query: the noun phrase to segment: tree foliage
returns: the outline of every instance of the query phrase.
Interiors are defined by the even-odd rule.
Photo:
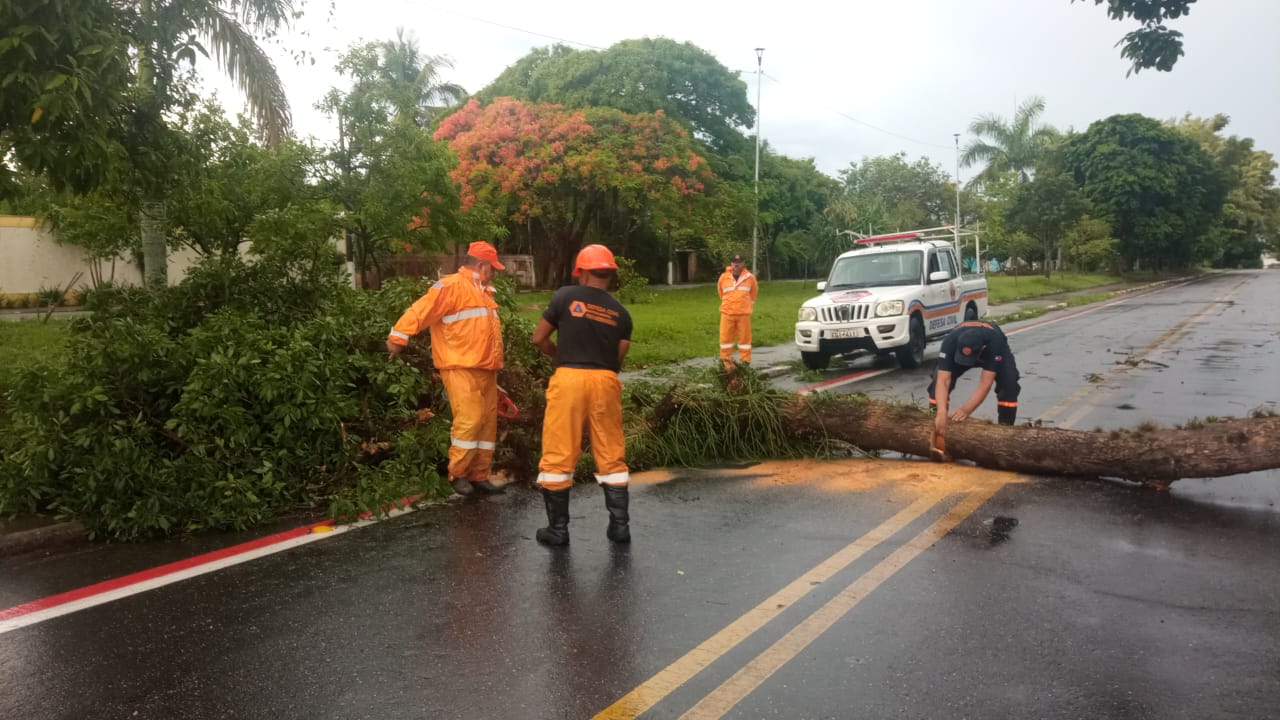
[[[1092,123],[1086,132],[1068,139],[1063,150],[1064,169],[1072,176],[1099,216],[1109,218],[1122,255],[1128,262],[1141,261],[1150,268],[1181,267],[1213,259],[1214,248],[1201,242],[1221,211],[1227,191],[1227,180],[1198,143],[1173,129],[1143,115],[1117,115]]]
[[[834,226],[827,220],[825,212],[829,199],[840,190],[840,183],[819,171],[812,158],[794,159],[768,151],[762,153],[760,196],[760,235],[764,266],[752,270],[767,279],[773,279],[776,271],[788,275],[805,275],[832,259],[815,252],[825,238],[834,232]],[[728,256],[718,258],[727,262]],[[746,253],[748,248],[737,248]]]
[[[892,155],[864,158],[861,164],[854,163],[840,172],[843,202],[834,205],[840,214],[839,222],[864,234],[871,234],[942,225],[954,221],[954,187],[944,169],[923,157],[909,163],[905,152]]]
[[[1046,278],[1051,277],[1051,270],[1066,233],[1089,209],[1088,202],[1078,190],[1073,180],[1056,167],[1051,166],[1038,173],[1032,181],[1019,185],[1014,192],[1011,203],[1006,212],[1007,224],[1010,230],[1023,232],[1036,240],[1041,251],[1042,270]]]
[[[299,506],[326,508],[338,517],[362,510],[384,511],[390,503],[411,494],[442,495],[449,491],[437,472],[448,456],[448,402],[438,386],[428,383],[430,344],[416,343],[403,362],[387,363],[385,332],[399,312],[427,289],[421,282],[395,281],[376,293],[347,288],[330,244],[313,236],[266,236],[270,228],[260,226],[255,258],[208,257],[180,284],[157,291],[110,290],[92,296],[93,315],[75,322],[61,363],[28,367],[10,387],[0,419],[0,513],[44,512],[82,521],[94,536],[123,540],[202,530],[244,528]],[[532,327],[516,310],[514,293],[505,285],[498,291],[509,358],[521,364],[502,379],[522,409],[533,411],[533,398],[549,373],[529,340]],[[375,447],[395,452],[391,459],[373,458]],[[505,443],[498,460],[509,461]]]
[[[134,19],[127,5],[106,0],[43,0],[39,2],[5,1],[0,7],[0,157],[10,157],[29,172],[46,177],[55,192],[67,188],[84,193],[104,181],[114,160],[113,154],[127,128],[126,118],[131,106],[130,86],[133,78],[128,50],[133,41]],[[14,187],[11,163],[0,161],[0,200],[13,195],[18,189]]]
[[[308,181],[318,160],[312,149],[288,137],[269,147],[254,140],[253,127],[243,119],[238,124],[229,121],[218,106],[207,104],[177,118],[173,130],[184,150],[175,161],[178,166],[177,180],[168,192],[167,215],[170,236],[174,242],[185,244],[203,255],[234,255],[252,239],[250,229],[258,219],[268,214],[311,207],[322,202],[318,190]],[[337,210],[327,206],[325,212],[333,216]]]
[[[1132,63],[1128,73],[1136,73],[1144,69],[1154,68],[1159,71],[1169,72],[1183,54],[1182,33],[1171,29],[1164,24],[1166,20],[1174,20],[1190,13],[1190,7],[1197,0],[1092,0],[1096,6],[1106,3],[1108,16],[1114,20],[1132,19],[1141,22],[1141,28],[1127,33],[1117,45],[1122,45],[1121,56]]]
[[[325,192],[343,212],[343,224],[349,233],[357,271],[364,275],[394,251],[410,248],[439,250],[465,234],[483,233],[489,227],[478,212],[469,220],[460,217],[460,197],[450,174],[454,162],[444,143],[436,142],[423,126],[433,102],[456,96],[457,87],[439,78],[444,59],[420,54],[415,43],[401,35],[396,41],[363,43],[353,46],[340,58],[338,69],[351,83],[347,90],[332,89],[320,107],[338,122],[338,141],[330,148],[321,175]]]
[[[662,113],[691,130],[696,138],[707,143],[714,153],[734,153],[746,147],[740,128],[753,126],[754,112],[747,98],[746,84],[712,55],[690,43],[681,43],[665,38],[642,38],[622,41],[603,51],[577,50],[560,45],[535,50],[510,67],[476,97],[484,104],[504,95],[527,101],[561,104],[570,109],[609,107],[631,114]]]
[[[1226,137],[1221,133],[1229,124],[1227,116],[1219,114],[1211,118],[1196,118],[1189,115],[1173,124],[1174,128],[1199,144],[1227,179],[1228,191],[1221,213],[1206,236],[1216,249],[1210,257],[1211,261],[1222,267],[1261,267],[1261,252],[1269,248],[1274,252],[1280,249],[1280,189],[1275,186],[1277,164],[1270,152],[1255,150],[1252,138]]]
[[[569,110],[560,106],[501,98],[484,107],[476,99],[443,121],[435,137],[447,141],[460,160],[453,176],[461,184],[463,208],[488,207],[503,221],[534,227],[530,239],[541,244],[546,271],[539,274],[554,285],[568,282],[574,258],[594,222],[599,232],[603,220],[622,219],[613,229],[615,243],[643,221],[656,226],[688,220],[695,204],[715,179],[686,131],[661,113],[633,115],[608,108]]]

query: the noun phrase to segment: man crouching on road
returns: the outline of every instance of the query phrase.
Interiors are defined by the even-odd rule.
[[[936,453],[945,456],[945,437],[949,420],[960,421],[966,419],[979,408],[994,384],[996,390],[998,423],[1002,425],[1013,425],[1016,419],[1020,391],[1019,376],[1014,357],[1004,333],[995,323],[987,321],[968,321],[960,324],[943,339],[934,375],[927,389],[930,405],[936,409],[933,448]],[[982,372],[978,386],[965,404],[953,410],[949,406],[950,397],[960,376],[974,366],[981,366]]]
[[[595,243],[580,250],[573,273],[580,285],[563,287],[556,292],[535,328],[531,341],[558,366],[548,385],[542,440],[542,453],[537,481],[544,499],[549,526],[536,531],[537,542],[554,546],[568,545],[569,502],[574,473],[581,451],[583,426],[589,429],[591,447],[596,466],[596,481],[602,486],[610,519],[606,535],[613,543],[629,543],[629,470],[625,462],[625,439],[623,431],[621,385],[618,375],[630,345],[632,321],[627,309],[607,292],[617,267],[612,251]],[[550,338],[553,331],[557,334],[558,344]]]
[[[440,374],[453,413],[448,471],[453,492],[465,496],[476,492],[495,493],[503,490],[489,481],[496,442],[498,397],[497,371],[503,367],[503,345],[497,303],[493,300],[491,282],[496,271],[505,269],[492,245],[482,240],[470,244],[467,257],[457,272],[440,279],[400,317],[387,339],[387,351],[393,360],[403,351],[411,338],[427,328],[430,333],[433,365]]]

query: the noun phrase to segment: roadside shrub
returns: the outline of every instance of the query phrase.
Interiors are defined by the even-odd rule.
[[[8,412],[0,427],[0,513],[39,511],[82,520],[95,536],[123,539],[210,528],[245,528],[295,504],[360,504],[361,498],[382,498],[403,491],[403,482],[380,492],[370,484],[405,476],[419,488],[441,484],[431,461],[415,472],[363,468],[370,445],[394,441],[403,430],[416,428],[419,403],[436,403],[439,411],[429,425],[442,425],[447,439],[447,414],[419,368],[386,360],[386,330],[406,304],[403,292],[367,293],[344,288],[338,275],[302,278],[284,263],[211,260],[194,269],[188,282],[156,293],[133,289],[100,288],[85,300],[96,312],[74,322],[64,364],[25,370],[10,392]]]
[[[60,306],[64,303],[65,297],[62,290],[57,287],[41,287],[36,294],[36,298],[38,305],[44,307],[55,306]]]
[[[625,304],[647,303],[653,301],[653,293],[648,290],[648,278],[635,270],[635,259],[617,256],[616,261],[618,265],[618,281],[619,285],[617,293],[620,300]]]

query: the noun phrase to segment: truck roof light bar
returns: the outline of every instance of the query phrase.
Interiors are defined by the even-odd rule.
[[[889,234],[874,236],[863,237],[856,240],[856,244],[864,245],[869,244],[895,242],[901,242],[910,240],[927,239],[923,237],[926,233],[936,232],[946,230],[950,231],[953,227],[951,224],[942,226]]]

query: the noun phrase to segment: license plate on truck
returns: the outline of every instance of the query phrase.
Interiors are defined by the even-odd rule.
[[[840,339],[860,337],[862,334],[861,329],[857,328],[850,328],[846,329],[834,329],[826,331],[826,337],[832,339]]]

